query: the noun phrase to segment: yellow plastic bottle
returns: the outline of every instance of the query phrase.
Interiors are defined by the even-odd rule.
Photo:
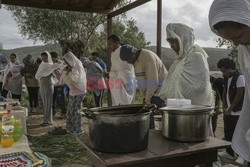
[[[14,140],[13,136],[14,132],[14,117],[11,113],[11,110],[9,110],[8,109],[7,114],[5,114],[2,118],[2,131],[1,142],[1,146],[4,148],[10,147],[14,144]]]

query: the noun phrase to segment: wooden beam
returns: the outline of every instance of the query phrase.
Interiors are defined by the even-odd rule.
[[[107,17],[107,39],[112,33],[112,19],[111,17]],[[108,106],[112,106],[112,101],[110,88],[108,86]],[[111,64],[111,51],[108,51],[108,69],[107,67],[108,72],[110,72]]]
[[[162,0],[158,0],[157,3],[157,52],[156,52],[159,57],[160,59],[161,57],[161,49],[162,45],[161,47],[162,33]]]
[[[121,2],[122,1],[120,0],[120,2],[117,2],[117,0],[110,0],[110,4],[109,2],[107,6],[106,7],[106,8],[113,9],[117,4]]]
[[[2,0],[2,4],[12,5],[28,7],[42,8],[45,9],[63,10],[74,11],[82,12],[97,13],[107,14],[110,10],[106,9],[98,8],[89,8],[85,6],[71,6],[59,4],[58,3],[54,4],[49,4],[37,2],[33,2],[24,0]]]
[[[152,0],[138,0],[136,1],[131,3],[119,9],[108,14],[108,17],[114,17],[128,11],[144,4]]]

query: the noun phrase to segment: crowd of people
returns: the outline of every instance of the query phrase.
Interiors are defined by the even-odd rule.
[[[86,96],[87,89],[92,89],[96,107],[102,107],[102,101],[104,89],[110,89],[111,93],[112,106],[121,105],[132,104],[134,100],[136,89],[140,89],[141,96],[143,99],[143,104],[154,104],[159,108],[166,106],[167,99],[172,98],[190,99],[193,105],[204,105],[213,106],[214,110],[212,118],[212,130],[214,135],[217,122],[217,116],[222,113],[224,114],[224,128],[225,140],[232,141],[232,146],[227,148],[225,152],[220,152],[218,156],[233,158],[236,154],[238,157],[236,163],[243,164],[246,160],[250,167],[250,145],[246,137],[250,130],[250,88],[249,84],[250,78],[250,4],[249,0],[214,0],[209,13],[209,23],[212,31],[223,38],[233,42],[238,48],[238,54],[240,69],[237,69],[235,63],[232,59],[226,58],[220,60],[217,65],[218,69],[223,73],[223,78],[215,78],[209,75],[209,68],[207,60],[208,56],[202,47],[195,44],[195,38],[193,29],[185,24],[177,23],[171,23],[166,26],[167,40],[175,53],[175,59],[168,72],[161,59],[154,53],[147,49],[134,47],[129,44],[121,45],[121,40],[118,35],[113,34],[107,38],[107,46],[111,54],[111,67],[109,71],[97,52],[91,53],[91,60],[86,57],[77,58],[70,50],[63,56],[63,62],[58,58],[58,54],[54,52],[43,52],[40,59],[34,60],[30,54],[23,59],[23,66],[18,60],[15,54],[9,55],[10,63],[2,53],[0,56],[0,76],[1,96],[6,97],[8,92],[11,92],[13,98],[21,100],[22,86],[22,78],[24,76],[29,95],[30,111],[34,111],[38,106],[38,99],[39,89],[43,105],[44,115],[43,125],[45,126],[53,124],[53,113],[55,113],[57,97],[61,97],[60,104],[63,116],[67,115],[67,131],[74,135],[82,134],[81,115],[79,111],[81,109],[83,100]],[[69,96],[68,109],[66,109],[65,103],[66,91]],[[151,128],[154,127],[152,113],[151,120]]]

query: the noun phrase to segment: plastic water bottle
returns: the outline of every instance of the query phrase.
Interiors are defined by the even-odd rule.
[[[14,137],[14,142],[18,141],[22,136],[23,133],[22,122],[20,118],[15,117],[14,124],[14,134],[13,139]]]
[[[12,95],[10,91],[9,91],[7,95],[7,103],[10,103],[8,104],[12,103]]]
[[[4,148],[11,147],[14,143],[14,137],[13,139],[14,131],[14,117],[11,113],[11,110],[9,110],[8,109],[7,114],[3,115],[2,120],[2,131],[1,142],[1,146]]]

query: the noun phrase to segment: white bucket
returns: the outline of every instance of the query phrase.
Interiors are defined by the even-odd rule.
[[[154,115],[154,120],[155,130],[162,130],[162,115]]]

